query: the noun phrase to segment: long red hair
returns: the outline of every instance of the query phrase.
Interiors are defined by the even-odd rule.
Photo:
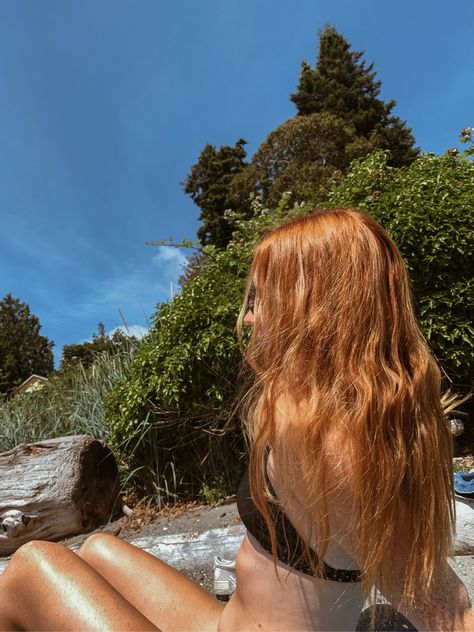
[[[349,527],[356,536],[364,587],[389,588],[401,533],[411,546],[405,569],[403,596],[409,603],[427,594],[436,566],[445,562],[450,549],[454,522],[452,462],[452,439],[441,401],[441,374],[418,324],[405,265],[397,247],[385,230],[366,214],[353,209],[332,209],[293,219],[269,232],[257,246],[246,290],[255,284],[257,291],[254,326],[244,355],[256,378],[248,396],[244,421],[251,444],[250,455],[251,488],[254,500],[265,517],[274,541],[274,529],[269,517],[267,502],[273,501],[266,483],[265,450],[270,443],[277,466],[295,484],[318,534],[318,554],[321,565],[331,535],[328,514],[329,473],[334,471],[329,443],[337,428],[346,439],[340,448],[349,464],[350,488],[353,509]],[[275,404],[284,392],[293,399],[297,413],[283,425],[277,423]],[[239,318],[239,332],[242,328],[244,307]]]

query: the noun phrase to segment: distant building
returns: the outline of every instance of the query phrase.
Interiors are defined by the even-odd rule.
[[[15,395],[18,395],[35,391],[41,389],[49,379],[35,374],[33,374],[25,380],[22,384],[15,389]]]

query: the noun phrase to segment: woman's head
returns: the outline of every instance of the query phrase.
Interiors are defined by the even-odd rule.
[[[346,373],[350,382],[355,379],[362,363],[384,364],[389,368],[394,364],[402,365],[405,371],[411,372],[407,346],[425,346],[416,323],[405,265],[396,246],[381,226],[368,216],[350,208],[321,211],[289,221],[273,230],[263,238],[256,249],[248,284],[248,291],[255,285],[257,297],[253,317],[254,329],[246,357],[257,374],[276,372],[299,388],[309,387],[316,373],[318,383],[346,388],[341,377]]]
[[[414,598],[420,573],[425,575],[420,587],[426,589],[434,567],[447,552],[454,517],[449,502],[452,492],[452,441],[440,401],[440,373],[421,332],[415,314],[406,269],[397,247],[381,226],[364,213],[351,209],[328,209],[289,221],[268,233],[257,246],[247,286],[256,288],[252,330],[244,357],[256,374],[245,424],[252,443],[251,464],[256,500],[264,514],[264,455],[269,442],[282,470],[297,462],[301,479],[300,490],[306,499],[308,512],[314,513],[321,533],[327,533],[328,525],[324,518],[324,498],[315,498],[324,483],[328,464],[324,451],[337,429],[343,429],[355,484],[354,501],[361,549],[367,562],[363,572],[367,582],[376,580],[382,585],[390,581],[384,569],[396,548],[401,516],[407,516],[404,526],[411,534],[413,561],[407,568],[406,598]],[[298,414],[278,428],[275,404],[283,392],[293,399]],[[419,515],[432,516],[420,524]],[[324,546],[317,553],[324,558]],[[240,326],[245,312],[242,308]]]

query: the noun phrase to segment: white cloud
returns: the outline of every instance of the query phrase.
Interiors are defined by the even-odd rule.
[[[187,258],[180,249],[167,246],[160,246],[157,254],[153,258],[153,262],[161,269],[163,276],[168,276],[170,282],[174,282],[182,273],[183,266],[186,262]]]
[[[130,265],[125,265],[111,277],[101,281],[88,280],[88,293],[79,301],[75,301],[73,306],[63,306],[63,312],[72,312],[76,315],[89,316],[96,313],[98,321],[106,319],[105,310],[113,310],[117,315],[117,310],[121,310],[125,315],[136,314],[138,309],[149,315],[158,302],[169,300],[170,296],[178,291],[178,279],[182,272],[182,266],[186,261],[186,257],[180,250],[170,247],[160,247],[159,252],[150,259],[148,264]],[[131,316],[136,323],[136,316]]]

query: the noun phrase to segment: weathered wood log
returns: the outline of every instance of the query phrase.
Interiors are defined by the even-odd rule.
[[[119,487],[117,466],[113,454],[102,442],[87,435],[76,435],[45,440],[29,444],[22,444],[7,452],[0,454],[0,555],[9,554],[26,542],[35,539],[55,540],[70,535],[87,532],[109,519],[117,501]]]

